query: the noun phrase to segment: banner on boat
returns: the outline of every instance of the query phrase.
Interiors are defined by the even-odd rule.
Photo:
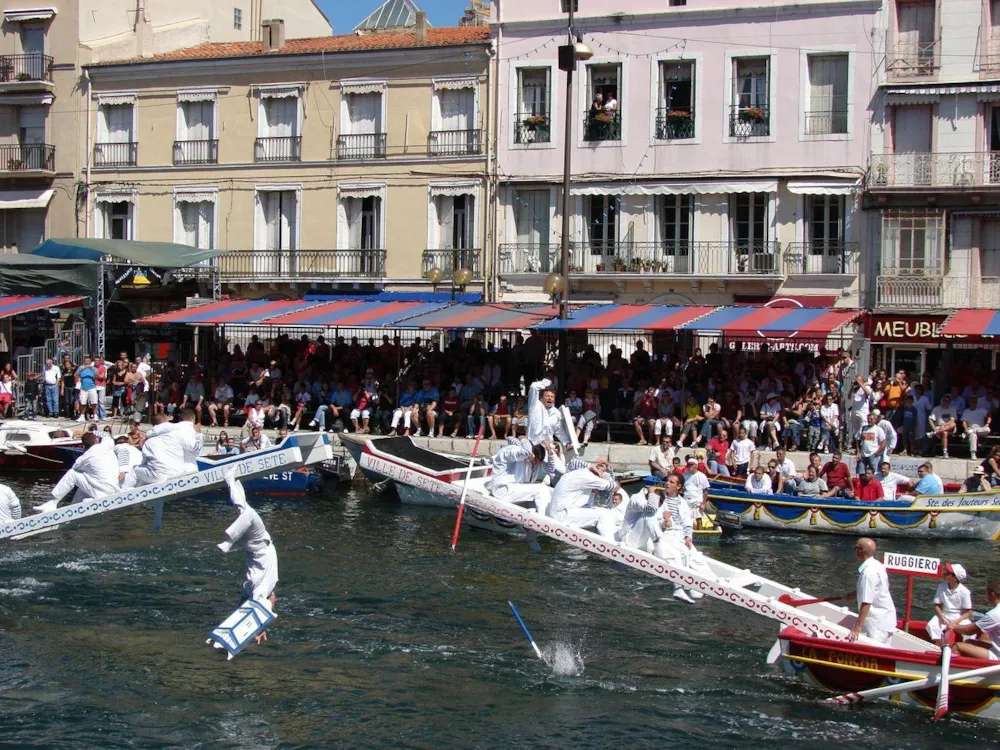
[[[884,564],[888,572],[935,578],[940,576],[940,569],[941,561],[937,558],[887,552],[884,556]]]

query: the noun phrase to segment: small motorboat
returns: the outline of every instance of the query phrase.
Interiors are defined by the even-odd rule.
[[[0,471],[18,471],[61,472],[67,470],[80,455],[83,449],[79,439],[70,429],[56,428],[40,422],[19,420],[10,420],[0,423]]]
[[[323,485],[323,478],[319,471],[309,467],[302,467],[294,469],[287,469],[270,474],[249,479],[244,482],[244,488],[247,493],[272,497],[297,497],[321,493]],[[211,455],[201,457],[198,462],[199,470],[204,470],[213,466],[220,460],[229,457]],[[219,488],[217,492],[227,492],[226,488]]]

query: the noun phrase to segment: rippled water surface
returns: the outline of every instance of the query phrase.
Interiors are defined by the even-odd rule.
[[[456,555],[445,551],[454,516],[451,512],[408,508],[357,485],[308,500],[253,499],[275,539],[280,561],[278,616],[266,645],[250,647],[230,663],[203,644],[206,634],[238,604],[243,556],[215,550],[225,524],[220,500],[168,503],[163,532],[150,533],[151,510],[126,510],[20,542],[0,541],[0,747],[262,747],[342,746],[607,748],[611,747],[756,748],[777,740],[815,748],[866,744],[883,748],[929,748],[998,745],[1000,725],[962,718],[935,723],[925,714],[883,703],[854,710],[821,705],[824,694],[787,678],[764,662],[777,630],[775,623],[708,599],[695,606],[674,603],[667,584],[551,542],[536,554],[516,539],[465,529]],[[821,536],[748,534],[732,543],[703,545],[707,553],[824,595],[853,590],[852,539]],[[994,544],[894,542],[889,549],[950,557],[970,567],[977,603],[987,571],[998,574]],[[558,676],[535,658],[505,604],[513,599],[544,652],[583,661],[582,673],[560,668]],[[46,482],[14,483],[28,505],[48,492]],[[929,603],[934,588],[925,584],[917,594]]]

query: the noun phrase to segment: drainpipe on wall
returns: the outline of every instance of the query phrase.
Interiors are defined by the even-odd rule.
[[[91,141],[91,89],[89,72],[84,68],[84,100],[86,108],[86,137],[85,146],[86,162],[84,187],[85,191],[85,202],[84,209],[85,217],[84,237],[90,238],[91,194],[91,164],[93,151]]]
[[[499,249],[501,233],[498,171],[499,158],[500,106],[499,80],[503,72],[500,67],[503,31],[502,24],[502,7],[501,0],[493,0],[497,15],[497,36],[495,49],[491,49],[490,61],[488,67],[488,87],[493,84],[492,121],[492,142],[487,164],[488,190],[492,192],[491,203],[491,244],[489,280],[491,288],[491,294],[485,301],[499,301]]]

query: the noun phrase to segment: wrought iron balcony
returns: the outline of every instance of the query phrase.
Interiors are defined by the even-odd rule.
[[[931,42],[919,43],[898,43],[893,51],[888,55],[887,66],[888,77],[895,79],[933,75],[939,69],[939,39]]]
[[[592,110],[586,113],[584,120],[584,140],[588,142],[615,141],[621,141],[621,116],[617,110],[596,112]]]
[[[18,172],[35,171],[55,172],[54,163],[55,146],[44,144],[1,144],[0,149],[0,171]]]
[[[939,188],[1000,187],[1000,152],[964,152],[942,153],[927,153],[873,154],[867,178],[868,190],[899,188]]]
[[[481,153],[482,147],[481,131],[477,129],[464,129],[460,130],[434,130],[430,132],[428,141],[430,154],[434,156],[452,156],[473,155]]]
[[[94,149],[94,167],[133,166],[137,165],[137,142],[132,142],[117,143],[96,143]]]
[[[284,137],[267,137],[257,138],[255,144],[255,162],[294,162],[301,161],[301,136],[288,136]]]
[[[53,57],[37,53],[28,54],[4,55],[0,56],[0,83],[23,82],[52,82],[51,67],[53,63]]]
[[[337,142],[337,158],[342,160],[379,159],[386,157],[386,133],[373,133],[371,134],[347,134],[339,136]]]
[[[857,242],[833,241],[810,241],[806,242],[794,242],[787,245],[784,252],[785,271],[789,274],[844,274],[853,275],[857,274],[859,248]]]
[[[848,130],[848,111],[846,102],[842,103],[836,103],[832,108],[809,110],[804,113],[805,121],[805,135],[847,134]]]
[[[217,262],[221,280],[229,282],[310,281],[344,278],[385,278],[385,249],[331,249],[327,250],[237,250],[218,257]]]
[[[768,106],[743,106],[731,104],[730,115],[729,136],[735,138],[765,137],[770,135],[770,115]]]
[[[174,141],[173,161],[174,165],[193,164],[218,164],[218,139],[213,140],[196,140]]]
[[[661,108],[657,109],[656,128],[656,140],[672,140],[689,139],[695,137],[695,121],[693,108]]]
[[[548,143],[551,139],[551,124],[550,117],[545,114],[516,113],[514,119],[514,143],[522,145],[536,143]]]
[[[446,277],[450,276],[453,270],[464,268],[472,271],[473,278],[482,279],[481,254],[481,249],[467,249],[430,249],[424,250],[422,258],[422,276],[426,274],[431,268],[436,267],[443,271]]]
[[[569,272],[576,274],[661,274],[711,277],[737,275],[782,277],[780,244],[772,241],[738,242],[710,242],[669,241],[661,242],[592,241],[583,243],[571,243]],[[546,274],[553,271],[561,271],[560,246],[554,245],[514,244],[501,244],[499,258],[499,275],[531,273]]]

